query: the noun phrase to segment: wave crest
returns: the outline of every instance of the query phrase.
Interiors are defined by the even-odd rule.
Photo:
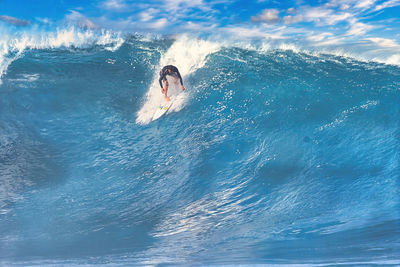
[[[66,48],[87,48],[93,46],[102,46],[105,50],[115,51],[123,44],[124,40],[120,33],[117,33],[105,30],[96,30],[80,29],[72,26],[68,28],[61,28],[54,31],[44,31],[32,29],[22,32],[11,32],[6,28],[0,29],[3,38],[0,41],[0,85],[1,83],[1,77],[6,73],[8,66],[22,55],[25,50],[32,49],[43,49]]]

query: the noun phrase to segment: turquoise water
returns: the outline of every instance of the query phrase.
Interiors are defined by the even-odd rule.
[[[32,43],[23,50],[11,49],[2,55],[0,101],[0,263],[7,265],[97,264],[136,265],[169,265],[303,264],[400,265],[400,168],[400,67],[358,60],[334,55],[230,45],[185,37],[175,39],[114,36],[100,41],[99,37],[72,44]],[[162,118],[152,122],[152,106],[159,94],[157,75],[160,67],[168,63],[174,64],[181,70],[186,88],[183,99]]]

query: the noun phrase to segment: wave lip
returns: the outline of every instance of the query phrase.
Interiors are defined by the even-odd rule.
[[[9,65],[21,56],[25,50],[32,49],[44,49],[67,48],[87,48],[93,46],[101,46],[110,51],[114,51],[122,45],[124,41],[120,34],[105,30],[90,30],[80,29],[72,26],[68,28],[61,28],[54,31],[45,31],[32,29],[20,32],[13,32],[5,28],[0,29],[2,32],[2,40],[0,40],[0,84],[2,83],[1,78],[6,72]]]

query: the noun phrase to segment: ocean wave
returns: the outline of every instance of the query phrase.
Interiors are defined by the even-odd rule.
[[[31,49],[79,48],[88,48],[94,46],[102,46],[105,50],[115,51],[128,39],[130,35],[103,29],[89,29],[72,26],[65,26],[51,30],[47,29],[45,30],[35,25],[26,30],[15,31],[2,25],[0,30],[3,38],[0,42],[0,82],[2,77],[11,63],[20,57],[23,51]],[[375,62],[393,65],[400,65],[400,54],[398,54],[396,49],[380,47],[378,42],[377,47],[372,44],[365,45],[321,46],[316,43],[309,42],[307,43],[294,40],[275,40],[271,41],[259,40],[245,40],[239,41],[233,37],[231,39],[217,35],[207,37],[203,39],[192,35],[183,34],[172,36],[172,39],[183,40],[184,38],[206,43],[215,45],[219,47],[236,47],[248,50],[255,50],[261,52],[266,52],[275,50],[292,51],[298,53],[303,53],[316,56],[325,54],[335,56],[352,58],[359,61],[368,62]],[[144,41],[165,40],[164,36],[150,34],[134,34]]]
[[[5,43],[4,60],[17,58],[2,75],[3,83],[0,87],[0,248],[0,264],[12,265],[93,264],[99,263],[128,265],[153,264],[180,264],[229,265],[267,263],[306,264],[378,262],[397,263],[399,247],[399,183],[399,100],[399,66],[360,61],[350,57],[314,52],[289,43],[235,43],[188,36],[158,37],[122,36],[69,28],[21,40],[23,35],[8,35],[19,41]],[[166,64],[175,64],[183,75],[186,90],[180,102],[158,121],[151,121],[154,101],[161,96],[158,80],[159,69]]]
[[[101,46],[107,50],[114,51],[120,47],[123,43],[124,39],[121,34],[105,30],[94,30],[82,29],[71,26],[72,27],[57,29],[53,31],[46,31],[34,28],[24,31],[14,32],[6,28],[1,28],[2,38],[0,42],[0,82],[1,84],[1,79],[10,64],[21,56],[25,50],[34,49],[76,48],[87,48],[93,46]]]

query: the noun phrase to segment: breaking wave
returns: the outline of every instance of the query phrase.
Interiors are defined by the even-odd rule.
[[[229,265],[233,264],[320,265],[338,264],[359,265],[399,265],[400,245],[399,153],[400,127],[400,70],[398,66],[360,60],[339,54],[307,51],[292,45],[252,44],[235,44],[186,36],[170,38],[151,38],[107,32],[68,28],[50,31],[7,32],[0,42],[1,85],[0,112],[0,265],[93,265],[97,264],[132,265]],[[155,121],[151,121],[154,104],[160,96],[157,72],[166,64],[175,64],[182,74],[186,89],[180,101],[166,115]]]

